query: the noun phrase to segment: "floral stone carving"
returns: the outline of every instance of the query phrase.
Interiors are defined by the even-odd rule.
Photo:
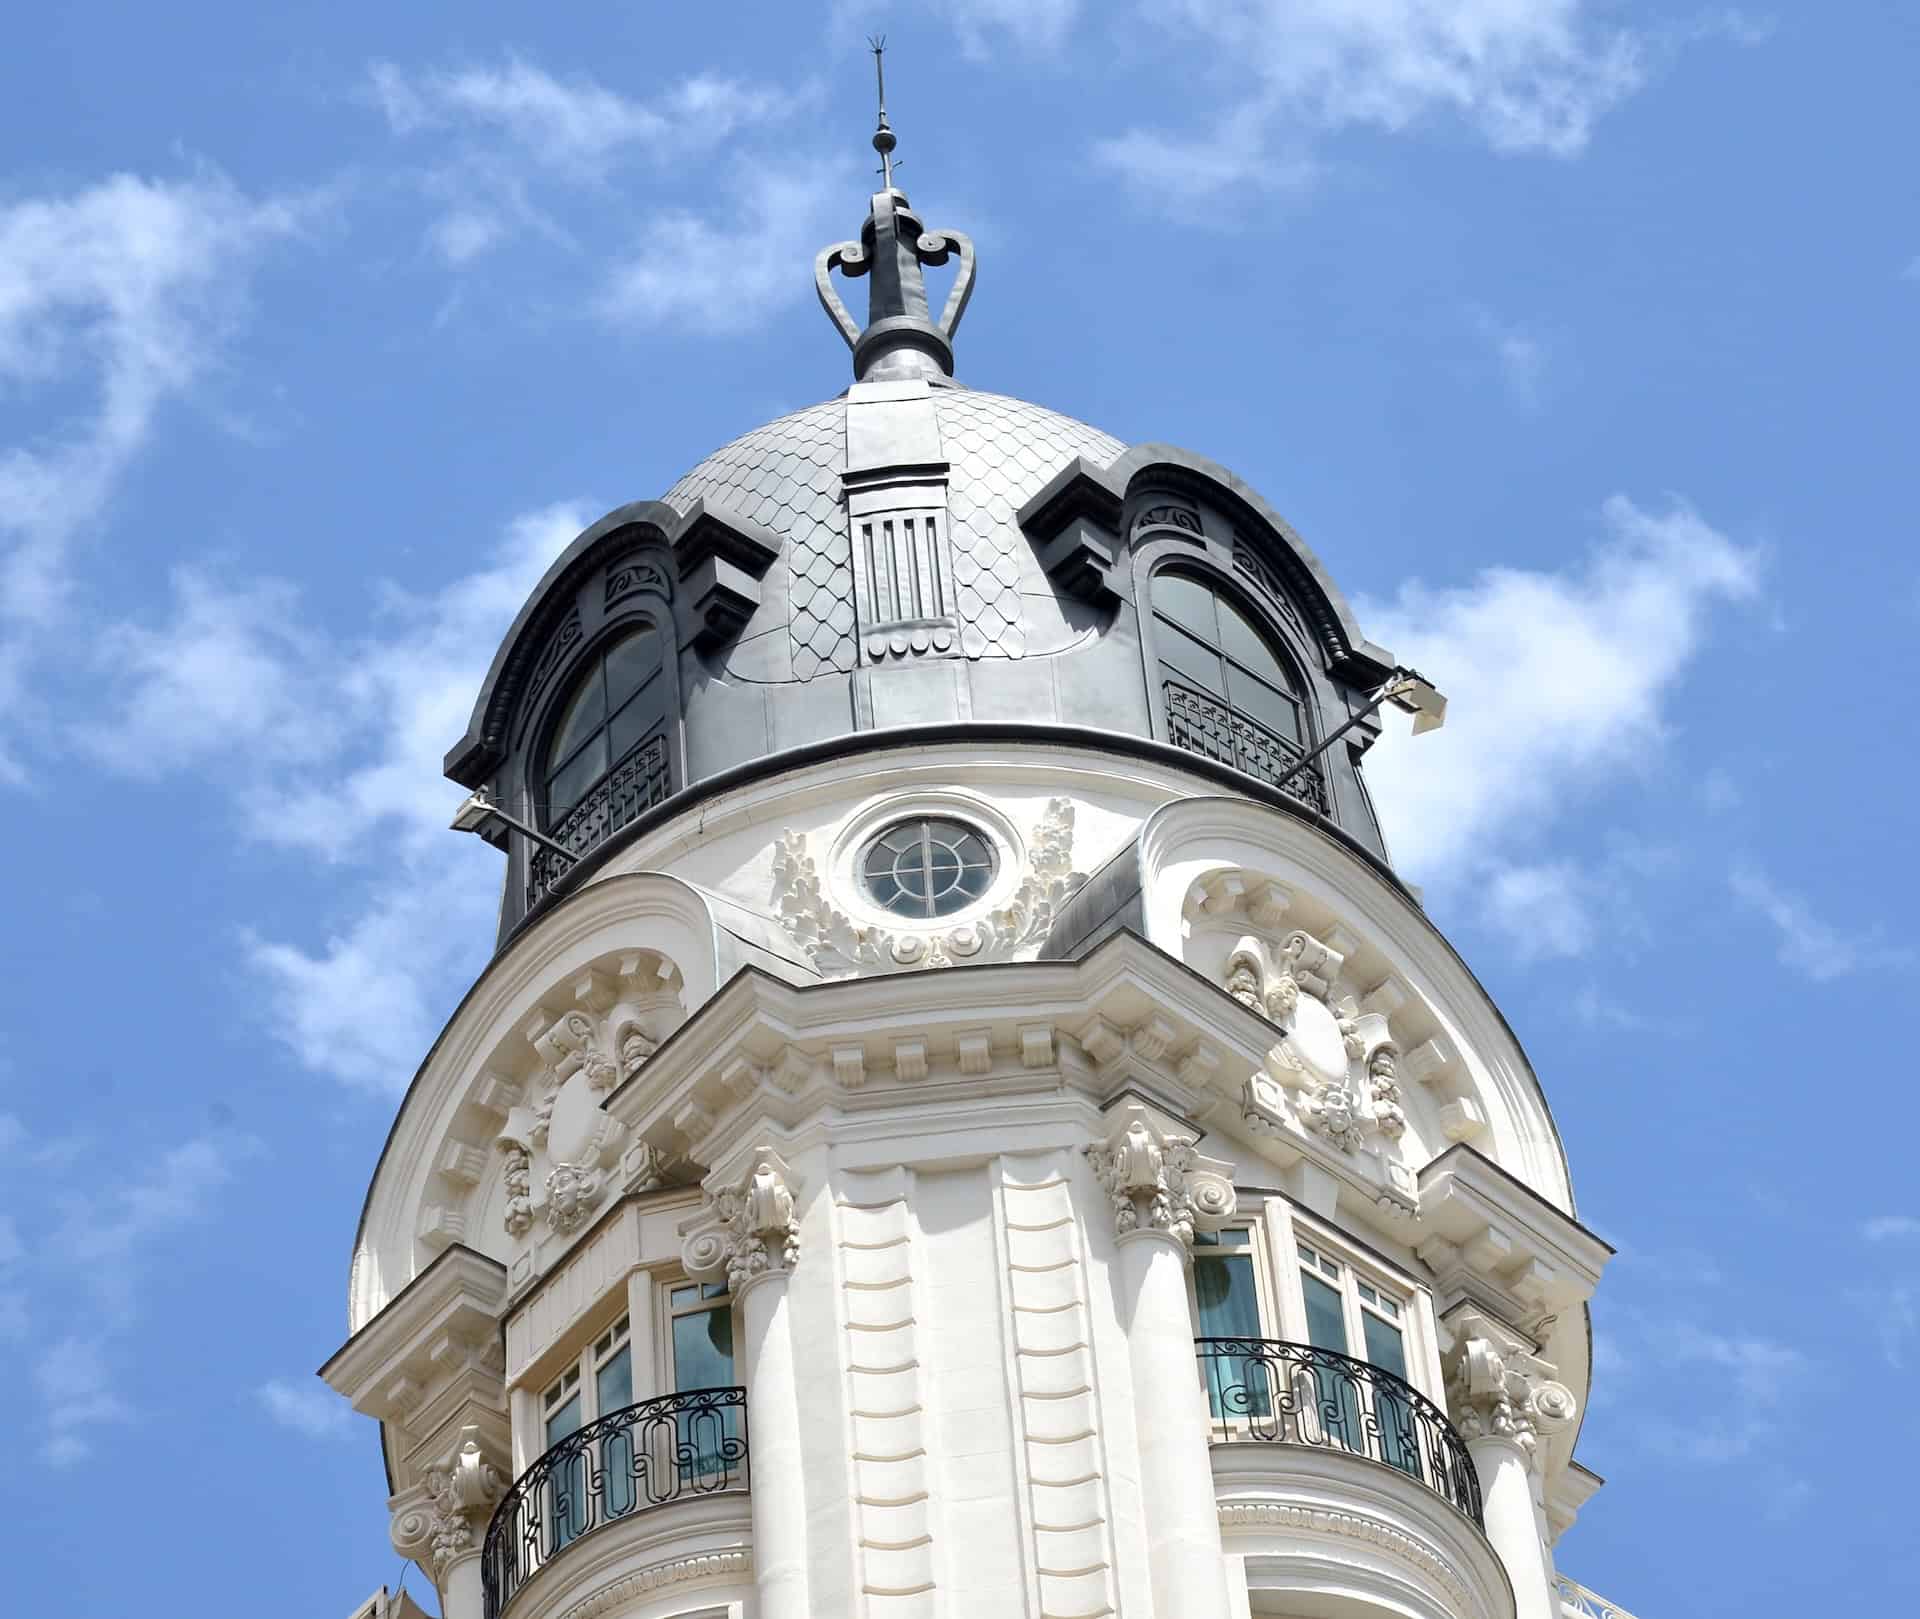
[[[536,1082],[537,1099],[532,1107],[515,1106],[495,1143],[502,1155],[502,1176],[507,1198],[502,1222],[509,1235],[522,1238],[540,1217],[554,1234],[565,1236],[580,1228],[603,1200],[626,1135],[625,1127],[605,1112],[601,1103],[623,1078],[623,1068],[608,1055],[609,1044],[600,1019],[578,1010],[565,1013],[531,1042],[545,1066]],[[656,1045],[636,1024],[624,1030],[620,1043],[623,1063],[630,1074]]]
[[[1196,1223],[1214,1227],[1232,1217],[1236,1204],[1229,1165],[1197,1154],[1191,1137],[1162,1132],[1142,1106],[1131,1102],[1119,1111],[1109,1136],[1085,1149],[1110,1203],[1117,1235],[1148,1229],[1166,1232],[1186,1247],[1192,1244]]]
[[[1578,1410],[1573,1391],[1553,1378],[1554,1366],[1528,1351],[1524,1344],[1483,1317],[1470,1316],[1459,1325],[1463,1335],[1447,1381],[1448,1406],[1454,1422],[1467,1441],[1490,1436],[1509,1439],[1537,1462],[1539,1436],[1568,1427]]]
[[[683,1257],[691,1274],[711,1273],[724,1267],[730,1289],[737,1294],[746,1284],[765,1274],[791,1272],[799,1258],[799,1229],[790,1173],[783,1159],[769,1147],[757,1148],[746,1171],[736,1181],[709,1187],[710,1210],[714,1223],[694,1232],[683,1247]]]
[[[1063,797],[1050,800],[1031,843],[1026,874],[1008,901],[975,919],[947,927],[892,927],[858,923],[829,897],[805,835],[788,831],[772,847],[776,906],[783,926],[823,974],[946,967],[957,963],[1003,959],[1045,941],[1063,904],[1086,882],[1086,874],[1072,869],[1073,804]]]
[[[398,1511],[391,1522],[391,1537],[397,1551],[423,1564],[439,1583],[454,1560],[479,1551],[479,1537],[494,1506],[508,1484],[503,1471],[487,1460],[480,1445],[478,1425],[463,1426],[459,1445],[449,1456],[428,1471],[424,1484],[424,1498]]]

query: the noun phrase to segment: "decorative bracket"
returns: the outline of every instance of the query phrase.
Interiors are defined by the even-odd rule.
[[[1231,1219],[1237,1207],[1230,1164],[1199,1155],[1190,1136],[1163,1132],[1142,1104],[1130,1102],[1117,1111],[1109,1136],[1085,1149],[1110,1202],[1117,1236],[1148,1229],[1165,1232],[1185,1247],[1191,1247],[1196,1227],[1216,1229]]]

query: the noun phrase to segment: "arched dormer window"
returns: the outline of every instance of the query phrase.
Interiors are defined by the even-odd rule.
[[[1236,597],[1220,589],[1203,574],[1165,567],[1151,578],[1152,631],[1169,742],[1231,765],[1267,782],[1280,782],[1312,743],[1312,724],[1299,682],[1267,633]],[[1308,769],[1288,780],[1287,791],[1324,807],[1324,790],[1316,773]]]
[[[653,625],[640,622],[607,644],[589,660],[561,707],[529,782],[538,819],[554,840],[582,854],[670,793],[673,728],[676,718],[665,636]],[[528,903],[532,904],[566,868],[566,862],[546,850],[533,852]]]

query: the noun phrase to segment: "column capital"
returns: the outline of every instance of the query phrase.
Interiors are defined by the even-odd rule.
[[[1216,1227],[1231,1218],[1237,1208],[1229,1164],[1199,1155],[1190,1136],[1164,1131],[1141,1103],[1129,1102],[1115,1112],[1108,1135],[1085,1148],[1093,1168],[1110,1201],[1117,1237],[1156,1231],[1174,1239],[1184,1250],[1191,1245],[1196,1226]]]
[[[487,1521],[507,1486],[506,1471],[483,1451],[478,1424],[463,1426],[459,1444],[440,1462],[428,1469],[423,1482],[396,1499],[389,1532],[395,1549],[424,1567],[442,1585],[450,1568],[467,1558],[479,1555]]]
[[[1578,1402],[1569,1387],[1555,1379],[1556,1367],[1532,1352],[1529,1344],[1502,1324],[1477,1312],[1464,1312],[1448,1321],[1454,1335],[1446,1388],[1450,1416],[1468,1443],[1489,1438],[1511,1441],[1533,1461],[1537,1460],[1539,1436],[1565,1428],[1575,1417]]]
[[[708,1200],[705,1216],[686,1237],[682,1247],[683,1260],[691,1276],[711,1276],[723,1271],[736,1297],[756,1280],[789,1274],[798,1261],[800,1248],[795,1192],[798,1181],[781,1155],[767,1144],[754,1148],[740,1174],[731,1178],[709,1177],[705,1184]]]

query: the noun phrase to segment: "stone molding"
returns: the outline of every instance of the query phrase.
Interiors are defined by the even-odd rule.
[[[785,1160],[768,1144],[754,1149],[743,1172],[732,1181],[710,1176],[705,1185],[709,1202],[703,1219],[697,1222],[682,1243],[682,1260],[690,1276],[709,1277],[723,1270],[736,1299],[752,1282],[790,1273],[800,1258],[799,1230],[794,1189],[797,1182]]]
[[[1455,1602],[1462,1615],[1476,1612],[1470,1592],[1438,1549],[1399,1527],[1378,1518],[1349,1511],[1284,1503],[1226,1503],[1217,1506],[1221,1530],[1270,1528],[1298,1530],[1331,1535],[1374,1546],[1438,1583]]]
[[[820,973],[832,976],[868,971],[899,971],[1005,959],[1044,943],[1060,910],[1088,879],[1073,867],[1072,842],[1075,807],[1067,797],[1050,799],[1028,846],[1025,873],[1010,897],[974,919],[953,924],[921,928],[859,923],[830,897],[807,836],[789,829],[772,846],[776,909],[783,927]]]
[[[596,1619],[620,1611],[629,1600],[670,1586],[699,1580],[748,1579],[752,1577],[751,1553],[743,1549],[711,1552],[666,1560],[621,1575],[561,1611],[555,1619]]]
[[[507,1470],[488,1459],[481,1446],[479,1426],[470,1423],[462,1428],[459,1445],[426,1473],[423,1485],[396,1509],[390,1522],[390,1537],[396,1550],[420,1564],[440,1584],[453,1563],[480,1553],[480,1539],[494,1506],[507,1489]]]
[[[1190,1249],[1197,1224],[1211,1228],[1223,1224],[1235,1214],[1236,1202],[1230,1164],[1197,1154],[1192,1136],[1163,1132],[1145,1107],[1131,1101],[1116,1111],[1112,1128],[1104,1140],[1089,1145],[1085,1151],[1110,1202],[1117,1238],[1150,1231],[1162,1232]]]
[[[1470,1442],[1490,1437],[1510,1441],[1525,1453],[1531,1466],[1541,1463],[1540,1436],[1567,1429],[1577,1413],[1578,1403],[1570,1388],[1553,1377],[1557,1367],[1532,1352],[1529,1344],[1500,1323],[1479,1312],[1470,1310],[1451,1315],[1444,1323],[1455,1339],[1446,1386],[1449,1414],[1464,1439]]]

